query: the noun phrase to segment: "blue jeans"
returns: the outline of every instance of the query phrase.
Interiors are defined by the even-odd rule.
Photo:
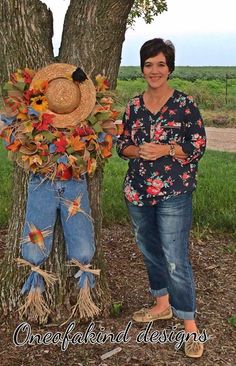
[[[132,224],[134,229],[136,242],[144,257],[144,261],[147,269],[150,285],[150,291],[153,296],[157,297],[169,294],[170,298],[170,303],[173,308],[175,314],[181,319],[194,319],[196,305],[195,294],[195,288],[192,269],[189,259],[189,237],[192,220],[192,193],[185,193],[159,202],[156,206],[136,206],[126,201]]]
[[[86,179],[76,180],[73,179],[65,181],[59,180],[51,181],[38,174],[31,174],[29,181],[25,223],[23,233],[23,238],[29,238],[30,229],[29,224],[34,224],[36,228],[43,232],[48,229],[52,232],[48,235],[44,236],[44,249],[29,240],[22,244],[22,257],[29,262],[37,266],[41,265],[47,258],[50,254],[52,248],[53,238],[53,232],[57,216],[57,212],[59,212],[65,240],[67,256],[67,260],[76,259],[81,263],[86,264],[90,263],[95,251],[94,234],[93,222],[90,216],[91,212],[89,202]],[[44,288],[42,280],[36,272],[32,272],[25,284],[22,291],[24,293],[29,291],[31,286],[35,287],[39,286],[43,292]],[[79,212],[69,217],[68,205],[79,196],[81,197],[80,207],[83,212]],[[87,274],[91,287],[93,287],[93,274],[85,272],[79,280],[81,288]]]

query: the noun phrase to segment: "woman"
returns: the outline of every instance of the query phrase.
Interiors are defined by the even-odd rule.
[[[124,125],[124,131],[118,141],[117,149],[120,156],[130,161],[124,184],[124,191],[127,205],[134,230],[137,244],[144,256],[150,284],[150,291],[156,302],[152,308],[134,312],[133,319],[138,322],[147,322],[159,319],[168,319],[172,317],[172,309],[179,318],[184,320],[185,332],[199,332],[195,320],[195,289],[191,265],[188,256],[189,236],[192,219],[192,193],[196,187],[196,174],[198,162],[204,153],[206,140],[202,119],[198,109],[192,98],[181,92],[173,89],[168,84],[168,80],[175,67],[175,50],[171,42],[155,38],[144,43],[140,50],[141,68],[144,77],[147,83],[147,88],[144,93],[131,99],[127,106],[123,121]],[[191,337],[185,344],[185,354],[190,357],[200,357],[203,352],[203,344],[199,342],[194,342]]]

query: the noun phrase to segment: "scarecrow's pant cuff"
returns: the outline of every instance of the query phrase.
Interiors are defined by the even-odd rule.
[[[34,291],[37,289],[39,289],[42,294],[45,290],[45,286],[43,277],[38,273],[33,271],[29,274],[29,275],[25,282],[21,291],[22,294],[27,294],[32,291]]]
[[[87,283],[90,288],[94,288],[95,284],[95,280],[94,275],[93,273],[80,270],[75,274],[74,278],[78,279],[77,286],[80,288],[84,288],[85,286],[86,281]],[[87,278],[87,281],[86,280]]]

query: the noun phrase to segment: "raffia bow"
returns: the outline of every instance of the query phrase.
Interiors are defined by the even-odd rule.
[[[99,269],[93,269],[91,268],[91,264],[84,264],[80,263],[77,259],[73,259],[69,262],[68,266],[75,266],[80,268],[80,270],[76,273],[74,277],[77,278],[80,276],[80,272],[87,272],[91,273],[95,275],[100,275],[101,270]]]
[[[29,266],[33,272],[36,272],[42,276],[45,281],[46,285],[49,286],[54,284],[57,280],[58,279],[56,275],[45,270],[42,270],[40,267],[32,265],[33,264],[21,258],[17,258],[16,261],[19,266]]]

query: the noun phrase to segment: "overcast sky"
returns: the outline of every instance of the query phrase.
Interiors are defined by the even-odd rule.
[[[176,65],[191,65],[196,66],[215,65],[236,66],[236,0],[167,0],[168,10],[155,18],[152,24],[146,25],[143,21],[139,19],[133,29],[127,29],[122,55],[122,65],[139,65],[139,50],[142,44],[147,40],[155,37],[159,37],[172,40],[176,48]],[[65,12],[69,4],[70,0],[42,0],[50,7],[53,12],[54,18],[54,36],[53,41],[55,54],[58,53]]]

